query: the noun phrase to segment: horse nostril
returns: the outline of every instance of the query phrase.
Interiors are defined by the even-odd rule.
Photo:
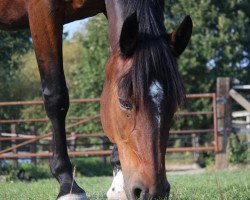
[[[143,190],[139,188],[135,188],[133,191],[133,192],[135,199],[139,199],[141,195],[142,191]]]

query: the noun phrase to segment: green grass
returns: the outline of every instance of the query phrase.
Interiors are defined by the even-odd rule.
[[[218,172],[208,172],[200,174],[190,175],[169,175],[168,178],[172,186],[171,193],[171,200],[246,200],[250,200],[250,173],[249,169],[242,169],[240,170],[229,170]],[[58,183],[53,179],[49,179],[30,183],[14,182],[0,182],[0,199],[9,200],[40,200],[55,199],[58,192]],[[82,177],[77,179],[79,185],[83,186],[91,200],[99,200],[106,199],[106,192],[111,184],[112,178],[110,177]]]

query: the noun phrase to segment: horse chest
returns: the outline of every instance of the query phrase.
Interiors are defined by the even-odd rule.
[[[86,4],[87,0],[63,0],[67,3],[70,3],[71,5],[74,9],[78,9],[82,7]]]

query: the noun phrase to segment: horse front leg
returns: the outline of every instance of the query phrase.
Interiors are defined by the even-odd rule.
[[[58,199],[63,199],[86,200],[87,198],[84,190],[79,187],[74,180],[72,173],[72,166],[67,152],[67,148],[65,126],[65,119],[69,106],[69,98],[63,69],[62,48],[63,14],[63,8],[60,0],[30,0],[28,6],[30,28],[41,78],[42,90],[46,112],[52,124],[53,134],[53,155],[50,164],[51,172],[58,181],[60,185],[60,191],[58,195]]]
[[[113,167],[113,179],[112,184],[107,193],[107,196],[108,200],[127,200],[127,198],[124,189],[124,181],[123,177],[122,170],[119,158],[118,150],[116,145],[114,145],[111,156],[111,163]]]

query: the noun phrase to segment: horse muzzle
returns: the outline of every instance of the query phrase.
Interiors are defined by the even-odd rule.
[[[153,186],[149,187],[145,186],[142,182],[135,182],[131,188],[129,190],[125,189],[126,194],[129,200],[139,200],[137,199],[144,200],[159,200],[157,199],[167,200],[169,199],[170,189],[170,185],[167,181],[163,183],[158,185],[159,186]],[[126,189],[126,186],[125,187]]]

